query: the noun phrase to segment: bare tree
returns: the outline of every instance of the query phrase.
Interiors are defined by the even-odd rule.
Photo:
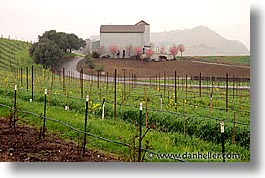
[[[142,53],[142,48],[140,47],[136,47],[135,50],[137,59],[139,59]]]
[[[117,54],[118,47],[114,44],[115,45],[111,45],[109,48],[110,51],[113,56],[114,59],[115,57],[116,52]]]
[[[169,51],[171,55],[172,55],[174,60],[176,60],[176,56],[178,52],[178,47],[176,45],[172,45],[174,46],[170,47]]]
[[[182,59],[182,54],[185,50],[185,46],[183,44],[179,44],[178,47],[181,53],[181,57]]]
[[[148,59],[149,58],[150,60],[150,58],[154,53],[155,52],[151,49],[147,49],[145,53]]]

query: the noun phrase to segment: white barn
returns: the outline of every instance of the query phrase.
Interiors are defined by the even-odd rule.
[[[135,53],[135,48],[142,48],[142,52],[144,53],[145,49],[151,48],[150,47],[150,25],[144,21],[142,20],[134,25],[101,25],[100,30],[100,45],[99,49],[92,49],[95,50],[100,51],[101,54],[107,54],[111,55],[110,50],[110,46],[115,45],[117,46],[122,56],[123,51],[125,51],[125,57],[129,57],[128,53],[129,47],[131,50],[131,54],[129,55],[134,55]]]

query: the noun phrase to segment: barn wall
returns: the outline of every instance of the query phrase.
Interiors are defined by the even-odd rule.
[[[101,47],[103,44],[105,51],[106,52],[104,53],[112,55],[111,54],[109,50],[109,47],[114,44],[117,46],[121,53],[120,57],[121,55],[122,57],[122,51],[125,50],[126,52],[126,47],[130,45],[131,44],[133,48],[132,52],[133,50],[134,52],[135,47],[139,47],[143,48],[144,44],[144,37],[143,33],[101,33],[100,36],[100,43]],[[126,53],[126,57],[128,57],[127,55],[127,51]]]
[[[97,41],[91,41],[90,48],[90,53],[94,52],[95,51],[99,52],[98,51],[100,46],[100,41],[99,40]]]
[[[145,25],[144,40],[144,46],[150,46],[150,26],[149,25]]]

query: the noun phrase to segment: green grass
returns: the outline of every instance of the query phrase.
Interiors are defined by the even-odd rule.
[[[201,56],[202,60],[212,62],[228,63],[235,64],[248,64],[249,66],[250,62],[250,56],[205,56],[207,57],[202,57]]]
[[[68,52],[64,54],[64,57],[74,57],[79,56],[77,54]]]
[[[226,86],[226,81],[215,81],[214,79],[213,84],[211,80],[201,80],[201,85],[203,86],[207,86],[211,87],[212,85],[212,83],[215,87],[222,86]],[[153,84],[157,84],[158,86],[159,82],[162,86],[164,83],[167,84],[175,84],[175,80],[173,79],[166,79],[166,81],[164,81],[164,79],[162,76],[159,81],[159,79],[151,78],[151,83]],[[235,78],[235,82],[231,81],[228,82],[228,86],[234,86],[234,88],[236,88],[242,86],[250,86],[250,82],[244,81],[240,81],[236,79]],[[180,87],[178,88],[185,88],[186,86],[186,79],[187,78],[183,77],[178,78],[180,79],[176,78],[176,85]],[[200,85],[199,80],[191,80],[190,76],[188,76],[187,81],[187,85]],[[148,80],[139,80],[137,81],[143,82],[150,83],[150,79]],[[163,88],[163,86],[159,88]]]

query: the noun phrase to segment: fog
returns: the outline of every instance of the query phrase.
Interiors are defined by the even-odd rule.
[[[100,24],[134,24],[143,19],[151,25],[151,32],[159,32],[179,29],[192,28],[200,25],[207,26],[228,39],[242,41],[249,49],[250,43],[250,5],[248,0],[182,0],[184,1],[176,0],[150,1],[134,0],[126,1],[128,0],[98,0],[94,1],[80,0],[44,0],[0,0],[1,4],[0,9],[0,32],[5,38],[9,35],[13,38],[25,40],[37,40],[37,36],[47,30],[55,29],[58,31],[63,31],[69,33],[74,33],[85,39],[93,35],[99,35]]]

